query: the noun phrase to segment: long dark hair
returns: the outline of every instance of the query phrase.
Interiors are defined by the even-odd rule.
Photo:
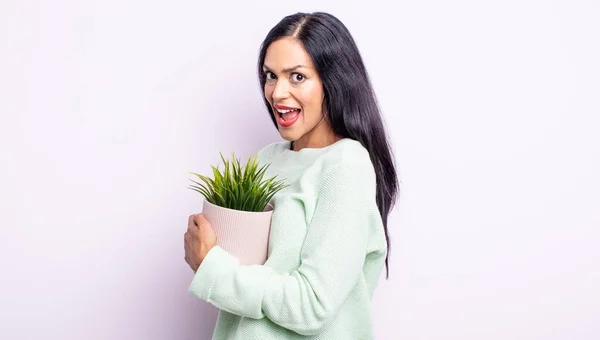
[[[362,59],[354,40],[346,27],[339,19],[328,13],[317,12],[315,13],[298,13],[285,17],[269,32],[261,46],[258,63],[258,72],[261,88],[264,89],[266,80],[263,67],[267,49],[272,42],[284,37],[293,37],[300,41],[312,59],[323,85],[324,97],[324,113],[336,135],[359,141],[368,151],[376,173],[376,201],[383,223],[387,244],[386,265],[386,277],[389,277],[388,261],[390,249],[390,239],[387,226],[387,217],[395,202],[399,187],[393,154],[386,133],[372,86]],[[276,128],[277,124],[269,103],[265,97],[265,104]]]

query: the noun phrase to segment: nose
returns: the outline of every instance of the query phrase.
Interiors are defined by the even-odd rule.
[[[274,87],[272,95],[274,103],[285,99],[289,97],[289,93],[288,82],[284,79],[278,79]]]

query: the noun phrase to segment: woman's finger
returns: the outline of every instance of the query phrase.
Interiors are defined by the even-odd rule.
[[[195,225],[199,226],[197,227],[199,228],[204,225],[207,221],[203,214],[201,213],[195,215],[194,220]]]
[[[188,231],[196,231],[199,229],[199,225],[197,222],[197,216],[195,215],[200,215],[202,214],[191,215],[190,221],[188,224]]]
[[[189,254],[190,250],[190,234],[186,233],[184,236],[184,247],[186,254]]]

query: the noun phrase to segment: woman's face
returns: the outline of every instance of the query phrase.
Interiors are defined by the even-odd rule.
[[[305,147],[311,144],[317,144],[327,135],[331,135],[332,131],[322,112],[323,102],[323,86],[310,57],[299,41],[291,37],[286,37],[271,43],[267,50],[263,67],[266,79],[264,90],[265,96],[271,106],[277,122],[280,134],[285,140],[296,141],[296,145],[300,144]]]

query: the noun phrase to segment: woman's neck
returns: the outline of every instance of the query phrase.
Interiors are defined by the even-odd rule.
[[[299,151],[305,148],[320,148],[328,146],[342,139],[342,137],[336,135],[332,133],[325,136],[320,136],[320,138],[304,138],[304,136],[298,140],[291,143],[291,150],[295,151]]]
[[[309,148],[313,149],[322,148],[330,145],[338,141],[343,138],[337,135],[325,117],[310,131],[306,133],[297,140],[292,143],[292,151],[299,151],[305,148]]]

